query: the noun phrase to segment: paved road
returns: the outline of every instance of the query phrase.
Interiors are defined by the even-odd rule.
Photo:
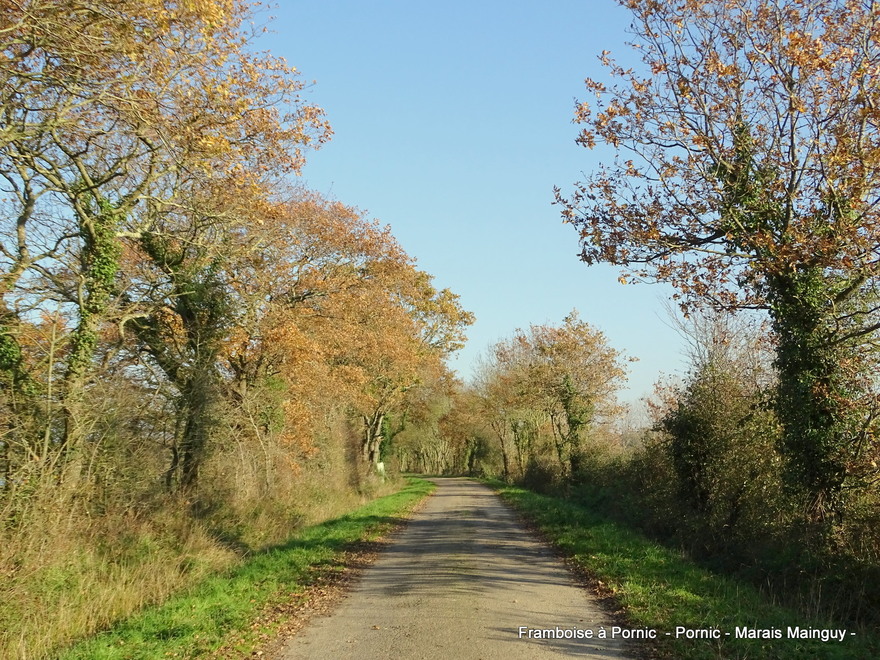
[[[438,489],[425,506],[368,570],[353,591],[330,616],[316,618],[290,642],[278,660],[308,659],[313,660],[433,659],[448,658],[505,660],[571,657],[605,659],[625,657],[620,640],[578,639],[531,639],[519,636],[520,625],[534,629],[611,629],[612,623],[596,605],[587,591],[575,585],[569,571],[548,549],[521,526],[492,490],[464,479],[436,479]]]

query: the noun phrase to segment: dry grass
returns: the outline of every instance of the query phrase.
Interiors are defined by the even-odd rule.
[[[148,605],[159,602],[212,574],[236,565],[255,551],[285,541],[296,529],[338,516],[378,496],[395,490],[396,482],[384,483],[352,470],[345,438],[336,433],[324,441],[320,458],[291,469],[288,455],[279,448],[256,452],[250,447],[231,446],[227,452],[218,452],[205,467],[199,492],[190,499],[157,493],[155,476],[134,495],[87,493],[81,488],[70,494],[48,484],[26,497],[27,510],[17,517],[26,522],[0,534],[0,659],[33,660],[52,657],[54,651],[75,639],[94,633]]]
[[[4,540],[0,570],[6,577],[0,590],[0,657],[24,660],[47,657],[58,645],[100,629],[147,604],[157,602],[214,572],[232,565],[238,559],[234,552],[218,543],[198,521],[174,515],[172,502],[149,518],[139,517],[131,513],[111,512],[97,519],[63,509],[61,501],[42,508],[38,519]]]

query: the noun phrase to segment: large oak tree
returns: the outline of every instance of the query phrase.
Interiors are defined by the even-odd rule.
[[[644,64],[638,71],[616,64],[607,52],[600,56],[615,82],[585,81],[596,100],[578,104],[575,120],[583,125],[578,142],[587,148],[603,142],[617,149],[617,158],[578,184],[569,196],[556,192],[565,217],[580,232],[584,262],[610,262],[625,267],[623,278],[670,281],[686,302],[729,308],[751,307],[768,310],[777,341],[776,366],[780,376],[775,405],[784,427],[783,450],[787,458],[790,482],[807,496],[811,521],[837,519],[844,512],[847,490],[877,475],[870,459],[877,449],[874,437],[876,408],[869,365],[880,321],[876,286],[880,265],[880,10],[872,0],[688,0],[669,2],[623,0],[633,15],[633,43]]]

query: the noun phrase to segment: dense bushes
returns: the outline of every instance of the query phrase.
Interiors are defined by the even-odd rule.
[[[876,525],[880,496],[876,488],[865,487],[850,495],[850,502],[829,544],[804,519],[808,504],[801,491],[787,486],[784,455],[780,450],[780,426],[768,401],[774,390],[771,373],[752,353],[731,351],[728,342],[708,342],[727,347],[724,351],[697,351],[693,370],[682,386],[661,388],[654,408],[656,419],[653,428],[644,432],[642,445],[626,450],[610,446],[597,446],[577,477],[573,495],[680,548],[711,567],[735,574],[768,590],[774,597],[795,603],[811,612],[817,611],[874,625],[880,620],[880,601],[867,586],[880,575],[880,534]]]
[[[779,477],[780,460],[776,452],[778,427],[762,393],[754,391],[723,363],[712,362],[700,366],[687,385],[679,392],[675,403],[659,422],[659,449],[671,466],[676,499],[693,543],[703,546],[707,552],[741,552],[752,544],[753,538],[763,538],[781,504],[782,493]]]

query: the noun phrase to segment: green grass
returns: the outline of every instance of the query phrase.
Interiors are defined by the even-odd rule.
[[[856,660],[880,658],[880,637],[872,632],[854,630],[846,625],[813,618],[772,604],[755,588],[727,577],[714,574],[688,560],[679,553],[649,540],[630,529],[571,502],[558,498],[540,495],[518,488],[492,483],[503,497],[529,519],[566,555],[610,590],[621,605],[632,628],[647,628],[657,631],[657,650],[662,657],[686,660],[699,659]],[[788,639],[788,627],[812,628],[828,630],[847,629],[844,642]],[[737,627],[781,630],[782,639],[736,639]],[[720,640],[675,638],[678,626],[689,631],[720,629]]]
[[[283,603],[300,593],[324,571],[341,569],[344,551],[357,541],[374,540],[390,530],[420,501],[435,489],[433,484],[419,479],[409,479],[409,485],[397,493],[378,499],[347,515],[303,530],[284,545],[256,555],[232,571],[208,579],[187,592],[173,597],[161,605],[149,608],[94,637],[84,640],[59,654],[60,660],[106,660],[117,659],[144,660],[158,658],[196,658],[210,655],[225,645],[232,644],[244,656],[256,645],[259,635],[268,632],[259,622],[261,612],[275,604]]]

